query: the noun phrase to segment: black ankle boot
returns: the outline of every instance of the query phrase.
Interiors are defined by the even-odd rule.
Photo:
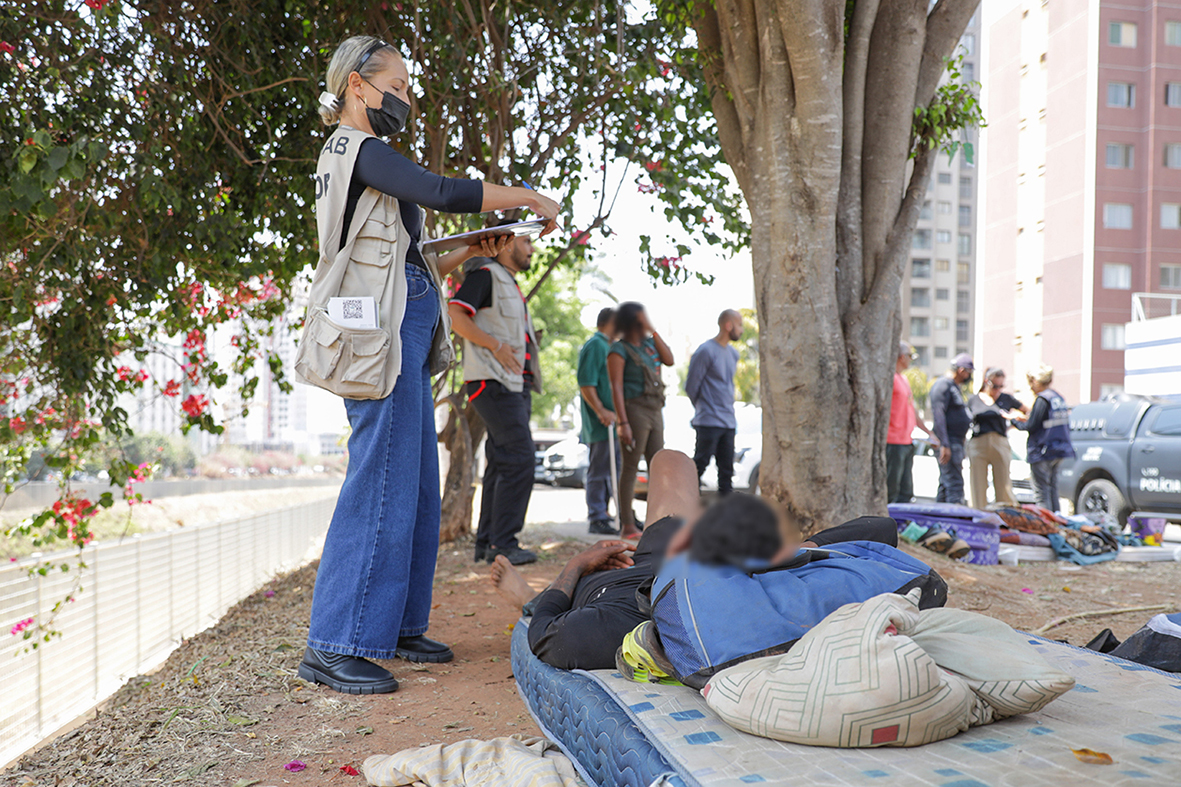
[[[453,652],[447,645],[430,639],[422,635],[411,637],[399,637],[396,656],[414,662],[444,663],[453,660]]]
[[[308,647],[298,670],[299,677],[309,682],[323,684],[338,692],[350,694],[392,693],[398,689],[398,682],[388,670],[363,658],[325,652]]]

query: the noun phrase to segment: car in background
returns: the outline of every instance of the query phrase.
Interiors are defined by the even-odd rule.
[[[579,440],[578,436],[572,436],[548,448],[543,454],[543,467],[548,476],[547,482],[559,486],[577,488],[584,488],[589,464],[589,448]]]
[[[1109,514],[1124,522],[1131,513],[1138,511],[1154,513],[1168,519],[1181,519],[1181,396],[1161,397],[1121,394],[1101,401],[1082,404],[1071,409],[1070,423],[1075,459],[1063,461],[1059,468],[1059,488],[1061,496],[1073,500],[1077,514]]]
[[[553,479],[545,464],[545,455],[549,448],[570,438],[571,434],[570,430],[546,429],[533,430],[532,435],[535,445],[534,484],[553,484]]]
[[[915,453],[913,464],[913,484],[915,498],[934,500],[937,494],[939,477],[938,450],[930,442],[925,433],[916,427],[912,434]],[[1011,485],[1016,499],[1020,503],[1037,503],[1037,498],[1032,486],[1030,468],[1025,459],[1025,445],[1026,433],[1016,430],[1010,430],[1008,436],[1011,448],[1011,455],[1009,467]],[[965,457],[963,468],[966,494],[970,497],[970,461]],[[991,481],[988,488],[988,503],[995,502],[995,492]]]

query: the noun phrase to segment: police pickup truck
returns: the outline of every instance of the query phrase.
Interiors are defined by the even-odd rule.
[[[1064,461],[1059,469],[1060,494],[1074,500],[1076,513],[1106,512],[1117,516],[1122,523],[1132,511],[1159,513],[1170,518],[1181,518],[1181,397],[1156,397],[1122,394],[1102,401],[1083,404],[1072,409],[1070,423],[1076,459]]]

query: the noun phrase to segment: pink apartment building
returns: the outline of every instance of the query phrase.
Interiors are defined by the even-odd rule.
[[[1026,371],[1043,361],[1055,367],[1055,386],[1070,402],[1088,401],[1122,389],[1124,376],[1124,324],[1130,320],[1133,292],[1181,292],[1181,5],[1141,0],[1020,0],[997,12],[987,24],[983,57],[984,106],[988,125],[983,134],[981,203],[983,208],[976,305],[976,365],[1002,365],[1017,385]]]

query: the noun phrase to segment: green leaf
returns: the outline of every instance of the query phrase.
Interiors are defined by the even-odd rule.
[[[227,721],[234,725],[243,726],[251,726],[257,724],[258,720],[251,719],[246,717],[234,715],[227,716]]]
[[[38,154],[35,148],[27,146],[20,153],[18,161],[20,172],[27,174],[34,168],[38,159]]]

